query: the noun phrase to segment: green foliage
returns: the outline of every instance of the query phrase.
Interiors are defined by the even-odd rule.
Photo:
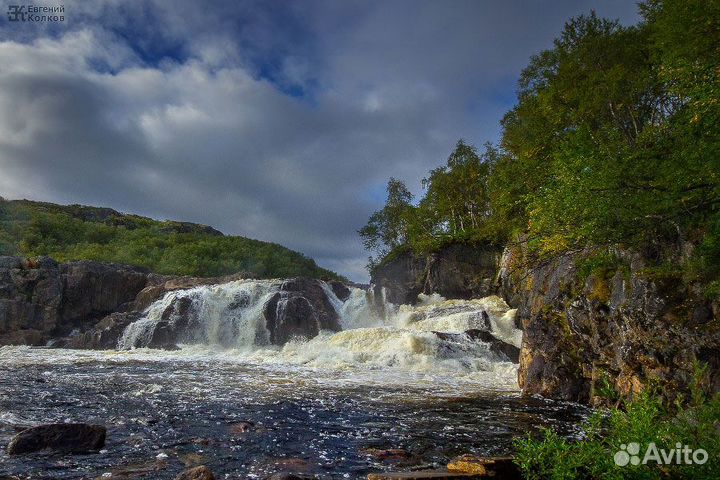
[[[387,200],[385,206],[372,214],[367,224],[359,230],[365,248],[378,256],[374,258],[370,257],[371,265],[379,258],[386,256],[391,252],[399,248],[408,241],[410,228],[415,216],[415,208],[412,204],[413,196],[404,183],[391,177],[387,186]]]
[[[670,408],[663,404],[659,397],[650,392],[641,393],[623,409],[596,412],[584,423],[582,439],[575,441],[567,440],[551,430],[544,430],[542,437],[537,440],[531,436],[515,440],[517,462],[527,480],[616,479],[658,479],[665,478],[702,480],[715,478],[720,468],[720,434],[720,395],[708,396],[697,383],[689,400]],[[672,450],[678,442],[693,449],[705,449],[710,456],[705,464],[679,464],[659,465],[652,460],[646,464],[617,466],[613,455],[631,442],[639,443],[640,447],[639,458],[643,459],[646,447],[653,441],[659,449]]]
[[[600,249],[582,258],[577,261],[578,277],[583,280],[591,276],[594,276],[606,279],[610,278],[619,270],[629,274],[629,266],[626,261],[616,255],[616,253],[610,249]]]
[[[416,206],[412,202],[413,196],[403,183],[395,179],[390,179],[387,189],[388,197],[384,208],[372,214],[368,222],[359,232],[367,249],[376,255],[369,260],[371,268],[379,261],[386,261],[401,252],[410,249],[416,252],[426,252],[434,250],[447,243],[462,242],[472,242],[488,238],[490,211],[490,187],[488,183],[491,171],[500,154],[488,143],[485,147],[485,152],[479,154],[476,149],[460,140],[444,165],[430,171],[429,176],[422,181],[425,194]]]
[[[592,13],[569,20],[551,48],[532,57],[519,80],[518,104],[503,117],[501,145],[480,156],[473,147],[460,141],[445,165],[432,171],[424,183],[426,194],[410,212],[404,247],[420,252],[432,250],[447,242],[491,241],[497,244],[522,237],[529,244],[529,258],[542,259],[589,248],[600,249],[618,245],[644,253],[661,264],[664,250],[678,252],[687,241],[699,246],[691,259],[683,258],[684,277],[717,286],[720,278],[720,3],[716,0],[649,0],[639,6],[644,20],[635,26],[623,26]]]
[[[242,237],[224,236],[208,227],[180,222],[159,221],[132,215],[123,215],[108,209],[76,206],[64,206],[26,201],[10,202],[0,199],[0,254],[18,254],[30,257],[44,255],[52,257],[61,262],[76,260],[94,260],[142,266],[161,274],[204,276],[217,276],[239,272],[248,272],[264,278],[302,276],[321,278],[339,278],[336,274],[317,266],[313,260],[281,246]]]

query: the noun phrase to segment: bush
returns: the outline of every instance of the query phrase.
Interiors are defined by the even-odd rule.
[[[536,439],[529,436],[515,441],[516,461],[527,480],[613,479],[659,479],[663,478],[700,480],[717,478],[720,471],[720,394],[705,395],[698,380],[687,403],[680,400],[673,406],[665,406],[660,396],[648,391],[639,395],[622,409],[617,408],[594,413],[583,425],[583,438],[577,441],[566,440],[550,429],[544,430],[541,438]],[[702,448],[708,453],[707,463],[701,464],[676,463],[676,456],[669,465],[660,465],[652,459],[646,465],[642,462],[648,445],[654,443],[658,450],[670,451],[676,449],[678,442],[694,450]],[[637,443],[640,447],[638,454],[640,461],[638,465],[617,466],[615,462],[615,453],[627,451],[630,443]],[[705,373],[699,370],[698,379]]]

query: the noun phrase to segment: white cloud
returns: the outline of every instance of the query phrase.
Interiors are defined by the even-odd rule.
[[[497,135],[497,122],[507,102],[494,99],[495,91],[512,92],[513,85],[506,85],[539,44],[548,43],[566,16],[562,8],[531,4],[527,15],[517,6],[484,7],[480,2],[342,2],[308,2],[281,10],[269,3],[125,2],[69,2],[67,29],[59,32],[39,27],[33,34],[3,32],[0,55],[0,196],[101,205],[153,216],[207,223],[227,232],[277,242],[306,253],[324,265],[363,281],[366,257],[356,233],[379,200],[369,193],[379,191],[389,176],[404,178],[414,189],[427,170],[441,163],[458,137],[479,143]],[[284,93],[297,87],[307,94],[297,99]],[[153,22],[141,20],[147,11],[154,12]],[[560,22],[535,24],[538,17]]]

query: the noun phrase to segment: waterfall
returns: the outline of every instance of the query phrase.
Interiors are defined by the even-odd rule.
[[[153,303],[146,311],[143,318],[129,325],[125,330],[117,345],[120,350],[148,346],[160,328],[168,326],[182,330],[179,343],[197,343],[228,348],[249,349],[258,345],[265,345],[269,343],[269,333],[266,328],[263,310],[265,304],[280,288],[282,282],[274,281],[241,280],[222,284],[196,287],[186,290],[179,290],[166,293],[163,298]],[[278,308],[284,303],[279,301]]]
[[[438,295],[421,295],[417,305],[394,305],[384,302],[385,294],[376,299],[373,289],[351,288],[348,297],[341,301],[328,283],[313,280],[307,284],[316,291],[287,291],[284,282],[277,280],[241,280],[228,283],[168,292],[145,311],[143,317],[126,328],[118,345],[119,350],[161,345],[169,332],[173,333],[172,342],[184,345],[200,345],[213,350],[224,349],[249,361],[267,364],[291,364],[322,368],[394,368],[419,372],[464,373],[502,371],[507,375],[515,368],[504,353],[496,348],[495,341],[520,347],[522,332],[514,327],[515,312],[497,296],[471,300],[446,300]],[[274,314],[274,325],[289,324],[295,329],[297,321],[316,322],[322,305],[327,305],[337,317],[340,331],[319,330],[311,338],[293,337],[282,346],[270,344],[270,323],[265,316]]]

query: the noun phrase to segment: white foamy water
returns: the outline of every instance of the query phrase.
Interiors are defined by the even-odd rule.
[[[471,300],[446,300],[438,295],[421,295],[416,306],[396,306],[375,300],[371,291],[353,288],[348,299],[341,301],[327,284],[322,284],[326,296],[338,314],[342,332],[323,331],[313,339],[295,339],[280,347],[270,344],[264,316],[265,303],[283,286],[281,281],[241,280],[220,285],[204,286],[168,293],[149,307],[142,319],[128,326],[119,342],[118,349],[131,351],[117,355],[151,355],[155,358],[202,360],[210,359],[259,365],[265,368],[292,368],[328,372],[342,372],[372,382],[382,382],[383,376],[397,381],[398,376],[409,376],[403,381],[414,382],[421,376],[436,381],[441,378],[454,382],[470,382],[490,388],[516,389],[516,366],[501,354],[491,351],[490,345],[461,334],[468,330],[490,331],[496,338],[519,347],[523,333],[514,326],[514,312],[497,296]],[[142,348],[147,345],[155,329],[162,323],[185,322],[180,352],[149,351]],[[440,338],[435,332],[459,334]],[[282,299],[277,306],[279,316],[284,305]]]

